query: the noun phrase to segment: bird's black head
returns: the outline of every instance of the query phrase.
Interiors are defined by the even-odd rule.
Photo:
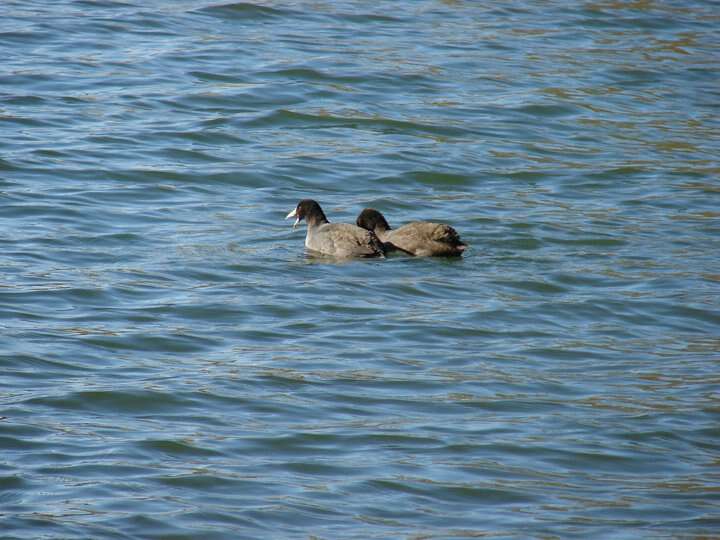
[[[297,218],[292,228],[297,226],[298,223],[304,219],[311,225],[327,222],[327,219],[321,207],[315,200],[309,199],[304,199],[299,202],[294,210],[289,213],[286,217],[286,219],[293,217]]]
[[[370,208],[365,208],[359,215],[356,221],[358,226],[371,231],[381,230],[382,231],[390,230],[390,226],[382,214],[377,210]]]

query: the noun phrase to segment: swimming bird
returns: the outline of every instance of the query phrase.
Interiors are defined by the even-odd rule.
[[[420,221],[409,223],[397,229],[392,229],[383,215],[377,210],[370,208],[365,208],[359,215],[356,221],[358,226],[375,233],[384,244],[386,251],[400,251],[417,256],[460,256],[468,246],[460,240],[459,235],[454,228],[446,224]]]
[[[315,201],[310,199],[300,200],[294,210],[287,215],[285,219],[296,217],[293,230],[303,218],[307,223],[307,230],[305,245],[308,249],[322,254],[340,258],[369,257],[379,257],[384,256],[384,248],[382,243],[373,232],[352,224],[340,223],[330,223],[319,204]]]

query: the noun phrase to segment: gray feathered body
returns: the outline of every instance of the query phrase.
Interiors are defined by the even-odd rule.
[[[377,236],[372,232],[351,224],[343,223],[325,223],[308,225],[305,246],[309,249],[323,254],[341,258],[364,257],[378,257],[384,255],[384,248]]]

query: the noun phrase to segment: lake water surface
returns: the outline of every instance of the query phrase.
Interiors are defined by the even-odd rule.
[[[0,538],[9,539],[188,539],[711,538],[720,531],[720,66],[718,50],[719,7],[716,1],[479,2],[456,0],[235,2],[200,0],[3,0],[0,11]],[[294,231],[284,217],[301,198],[317,198],[332,221],[351,222],[365,205],[383,210],[392,225],[423,218],[452,223],[471,247],[462,259],[321,260],[304,254],[304,227]]]

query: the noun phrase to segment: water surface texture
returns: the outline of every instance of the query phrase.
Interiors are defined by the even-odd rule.
[[[0,537],[11,539],[192,539],[707,538],[720,531],[720,191],[718,3],[713,1],[474,2],[461,0],[236,2],[200,0],[3,0],[0,16]],[[303,228],[294,231],[284,216],[306,196],[319,200],[331,220],[351,222],[365,205],[383,210],[392,224],[427,218],[452,223],[471,247],[461,260],[394,258],[343,263],[306,257]]]

